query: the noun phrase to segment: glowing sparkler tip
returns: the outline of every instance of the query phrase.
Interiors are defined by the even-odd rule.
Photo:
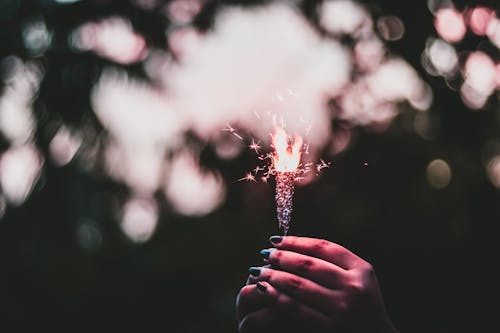
[[[276,127],[275,133],[272,137],[273,146],[275,150],[275,153],[273,157],[273,161],[274,167],[277,171],[284,172],[291,172],[296,170],[299,165],[301,156],[301,150],[303,142],[302,137],[297,136],[293,139],[284,131],[282,127]]]
[[[277,216],[279,227],[283,235],[287,235],[290,228],[293,206],[294,184],[305,179],[304,175],[314,170],[319,173],[322,169],[330,167],[331,163],[321,159],[317,164],[310,162],[301,164],[301,154],[306,154],[310,144],[304,144],[302,137],[297,135],[294,136],[287,134],[283,127],[277,126],[274,134],[271,134],[273,152],[263,154],[259,153],[262,148],[259,141],[252,139],[247,148],[255,151],[257,158],[261,161],[268,160],[272,161],[264,166],[257,166],[238,181],[256,182],[258,180],[268,183],[270,177],[275,175],[276,185],[276,191],[275,195]],[[223,129],[234,135],[237,135],[234,128],[227,124],[227,128]]]

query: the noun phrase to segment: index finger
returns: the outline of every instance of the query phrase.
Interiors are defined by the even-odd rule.
[[[291,251],[321,259],[330,262],[347,270],[353,268],[361,259],[350,251],[343,247],[335,243],[322,239],[292,236],[272,236],[270,239],[271,243],[278,249]]]

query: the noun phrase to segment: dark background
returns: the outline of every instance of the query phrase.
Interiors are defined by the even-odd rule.
[[[375,266],[389,313],[400,332],[491,332],[497,330],[498,268],[500,209],[500,192],[491,185],[481,160],[481,152],[486,142],[500,136],[500,112],[495,95],[481,112],[471,111],[462,104],[459,94],[447,87],[442,79],[426,75],[419,59],[427,37],[434,33],[431,15],[425,1],[394,1],[368,2],[375,15],[392,14],[401,18],[406,28],[405,38],[387,45],[393,52],[402,56],[416,68],[433,89],[434,103],[431,112],[437,121],[437,135],[431,140],[423,139],[407,128],[408,112],[403,112],[386,132],[380,133],[359,128],[354,131],[355,140],[348,150],[336,156],[325,155],[333,164],[316,182],[296,190],[294,217],[291,234],[326,238],[346,246]],[[65,328],[70,331],[138,328],[142,333],[160,329],[167,332],[236,332],[235,299],[247,276],[247,267],[260,264],[259,250],[269,246],[268,237],[277,233],[272,184],[233,182],[256,164],[252,154],[246,154],[231,162],[217,160],[209,145],[202,154],[202,163],[220,169],[228,184],[228,198],[222,207],[204,218],[188,218],[176,215],[161,196],[162,208],[160,222],[152,239],[144,244],[133,244],[122,234],[112,214],[113,203],[126,197],[127,190],[98,172],[89,172],[76,162],[60,168],[47,162],[42,179],[27,202],[19,208],[9,208],[0,222],[0,326]],[[27,15],[42,14],[56,35],[56,43],[43,57],[48,69],[35,105],[38,119],[37,145],[46,152],[50,129],[44,128],[50,118],[78,126],[90,123],[101,129],[90,111],[89,90],[104,66],[119,66],[92,54],[72,52],[64,42],[68,32],[82,22],[116,13],[129,17],[137,30],[147,36],[150,44],[165,48],[164,28],[170,23],[163,17],[135,7],[127,1],[89,1],[63,6],[47,1],[4,1],[0,2],[0,55],[16,54],[28,59],[20,34],[20,23]],[[427,184],[425,171],[427,164],[435,158],[446,159],[452,170],[452,181],[445,189],[437,190]],[[82,249],[77,240],[77,230],[83,218],[99,225],[103,237],[101,246],[95,250]],[[251,4],[247,1],[218,1],[210,3],[198,17],[196,24],[203,29],[209,29],[214,14],[222,3]],[[477,47],[478,39],[470,35],[458,47],[473,49]],[[314,20],[311,14],[318,1],[305,1],[304,13]],[[141,65],[124,66],[132,75],[143,76]],[[72,69],[73,76],[64,78],[60,72]],[[7,141],[1,140],[0,149],[7,149]],[[455,2],[458,7],[473,3]]]

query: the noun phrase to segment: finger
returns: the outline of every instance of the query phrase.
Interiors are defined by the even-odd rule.
[[[320,239],[291,236],[272,236],[270,239],[271,243],[278,249],[291,251],[318,258],[330,262],[347,270],[355,267],[357,263],[363,260],[345,248],[335,243],[326,240]]]
[[[259,281],[259,280],[255,278],[254,274],[251,272],[255,272],[255,269],[258,267],[250,267],[249,270],[250,274],[248,278],[247,277],[246,285],[255,284]],[[260,267],[267,268],[271,268],[271,265],[269,264],[267,264]]]
[[[243,287],[240,291],[237,297],[236,302],[238,320],[240,320],[247,315],[252,312],[257,311],[275,302],[273,295],[265,291],[270,285],[266,282],[260,282],[253,285],[248,285]]]
[[[265,281],[270,283],[273,287],[299,301],[328,315],[330,315],[336,311],[340,302],[342,296],[340,291],[329,289],[312,281],[290,273],[269,268],[255,268],[254,278],[260,281]]]
[[[266,262],[272,265],[272,267],[306,278],[328,288],[338,289],[342,287],[344,282],[347,278],[347,271],[336,265],[324,260],[294,252],[274,249],[270,250],[263,250],[264,255]]]
[[[320,312],[306,305],[279,291],[271,285],[267,285],[266,293],[274,300],[272,305],[250,313],[242,319],[239,326],[240,333],[255,332],[280,332],[284,331],[289,332],[302,331],[325,332],[327,328],[331,327],[334,321]]]

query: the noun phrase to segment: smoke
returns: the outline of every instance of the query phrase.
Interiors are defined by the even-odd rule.
[[[254,114],[264,115],[268,112],[281,115],[289,130],[305,135],[305,121],[315,130],[308,138],[315,147],[322,147],[329,135],[329,116],[325,110],[326,98],[336,96],[348,81],[351,67],[348,54],[337,41],[320,38],[304,18],[291,7],[281,2],[257,9],[227,8],[218,15],[213,31],[201,38],[185,52],[177,65],[165,74],[166,85],[173,96],[176,109],[188,115],[191,127],[202,137],[210,138],[226,123],[235,123],[263,140],[267,140],[274,124],[268,119],[260,118]]]
[[[97,116],[111,134],[112,141],[108,144],[107,163],[109,174],[128,184],[134,192],[150,195],[160,187],[164,164],[164,155],[182,145],[178,138],[187,130],[193,131],[204,140],[221,141],[225,124],[233,124],[263,142],[267,142],[277,120],[285,124],[287,130],[308,137],[312,154],[328,142],[330,134],[330,116],[326,108],[327,100],[338,95],[349,80],[351,66],[348,52],[335,40],[322,38],[294,8],[282,3],[275,3],[268,6],[252,9],[229,7],[219,12],[214,29],[205,35],[192,31],[174,32],[178,60],[174,61],[164,54],[154,52],[145,65],[159,89],[128,77],[126,73],[109,70],[103,73],[92,94],[93,106]],[[206,213],[219,205],[222,191],[211,177],[199,176],[195,167],[173,167],[165,173],[173,173],[172,184],[163,187],[168,200],[181,212],[188,215]],[[194,182],[201,187],[215,188],[195,200],[191,194]],[[174,158],[171,166],[184,165],[184,157]]]

